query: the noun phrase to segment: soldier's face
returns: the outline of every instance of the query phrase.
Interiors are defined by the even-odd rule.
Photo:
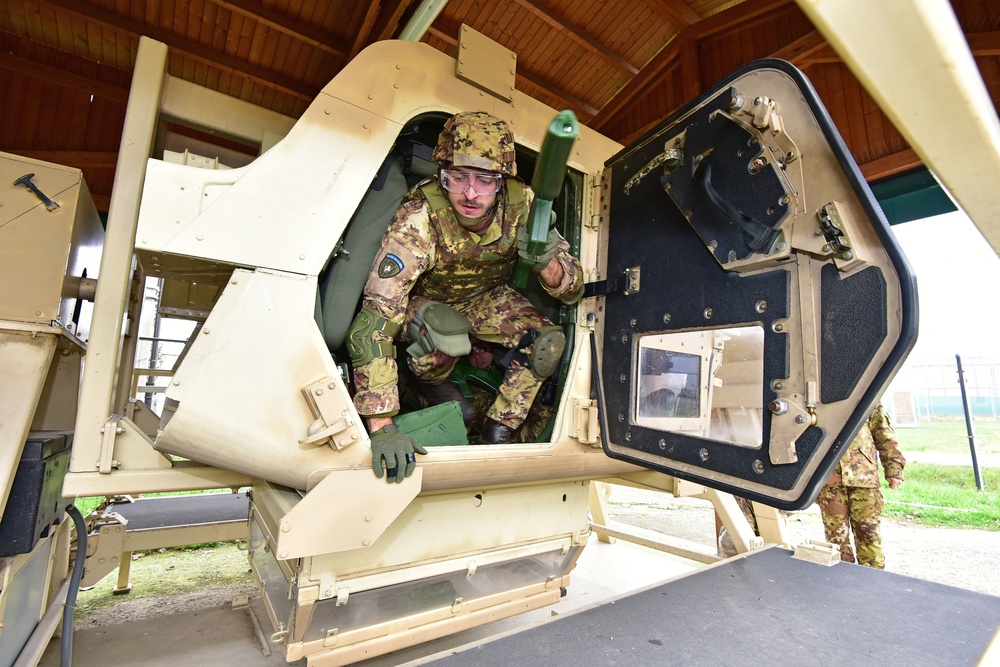
[[[450,189],[445,189],[449,201],[460,217],[472,221],[479,220],[490,211],[496,200],[498,193],[494,192],[490,194],[480,194],[477,190],[476,177],[491,173],[467,168],[450,168],[448,172],[459,176],[456,180],[467,187],[454,186]]]

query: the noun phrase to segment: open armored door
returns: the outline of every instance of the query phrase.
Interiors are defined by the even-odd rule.
[[[606,454],[786,509],[807,507],[905,358],[916,339],[916,292],[914,279],[877,204],[810,84],[799,71],[784,61],[763,60],[743,68],[608,161],[604,175],[603,224],[607,231],[605,281],[588,286],[588,294],[605,298],[598,306],[596,356]]]

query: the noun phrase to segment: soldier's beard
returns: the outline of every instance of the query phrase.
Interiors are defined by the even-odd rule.
[[[462,226],[473,231],[480,231],[487,226],[492,220],[496,207],[495,201],[483,215],[477,218],[469,218],[462,215],[455,209],[455,214],[457,219]],[[453,210],[456,208],[452,206]]]

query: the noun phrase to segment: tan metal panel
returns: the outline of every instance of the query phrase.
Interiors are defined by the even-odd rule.
[[[58,319],[65,275],[72,242],[74,221],[82,178],[79,170],[3,153],[0,157],[0,188],[4,189],[0,211],[0,317],[44,323]],[[29,173],[35,173],[32,182],[47,196],[61,205],[52,212],[26,187],[12,185],[15,180]]]
[[[0,421],[4,426],[0,431],[0,510],[5,505],[29,430],[56,345],[58,330],[52,329],[43,333],[27,327],[17,330],[15,323],[0,321],[0,384]]]

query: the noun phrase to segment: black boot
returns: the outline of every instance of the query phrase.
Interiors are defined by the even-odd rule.
[[[439,384],[433,385],[418,381],[418,391],[426,398],[430,405],[437,405],[451,401],[457,401],[460,405],[464,421],[467,429],[471,429],[474,425],[476,414],[475,408],[471,400],[463,395],[461,391],[453,382],[447,380]]]
[[[514,429],[492,419],[486,419],[483,428],[479,437],[478,444],[511,444],[515,442],[514,437]]]

